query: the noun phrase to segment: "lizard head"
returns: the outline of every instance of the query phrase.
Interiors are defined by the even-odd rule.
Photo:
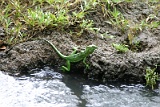
[[[96,48],[97,50],[97,46],[95,45],[90,45],[86,47],[87,54],[88,53],[90,54],[93,53]]]

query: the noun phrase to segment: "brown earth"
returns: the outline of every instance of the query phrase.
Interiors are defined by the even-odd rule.
[[[90,44],[94,44],[98,46],[98,49],[91,55],[87,58],[87,62],[91,65],[89,70],[83,70],[85,66],[81,63],[76,63],[71,65],[72,71],[77,72],[77,70],[84,73],[91,79],[99,80],[104,82],[109,81],[116,81],[118,80],[125,81],[144,82],[145,71],[147,67],[155,67],[155,65],[160,65],[160,26],[156,29],[152,29],[148,30],[146,29],[140,32],[137,37],[137,40],[141,42],[141,47],[140,51],[131,51],[131,50],[126,53],[119,53],[112,47],[112,43],[124,43],[127,37],[127,33],[122,33],[118,30],[105,23],[108,20],[104,19],[98,12],[89,15],[88,17],[92,19],[96,22],[95,26],[101,28],[100,33],[108,32],[108,35],[113,35],[116,37],[114,38],[103,37],[98,34],[85,33],[80,37],[76,37],[63,32],[53,31],[47,30],[36,35],[42,37],[51,41],[63,54],[67,55],[71,52],[73,47],[79,47],[79,50],[83,49]],[[31,69],[33,69],[37,67],[41,67],[45,65],[58,66],[58,67],[65,64],[64,60],[60,58],[52,48],[42,40],[32,40],[17,44],[15,46],[11,47],[4,51],[0,51],[0,70],[7,72],[13,75],[28,73],[31,73]],[[141,3],[135,3],[131,5],[127,4],[123,4],[118,7],[126,18],[131,19],[136,22],[141,18],[146,17],[153,12],[148,6]],[[4,35],[2,27],[0,30],[2,36]],[[159,15],[156,20],[160,20],[160,10]],[[160,72],[159,67],[158,66],[157,71]]]

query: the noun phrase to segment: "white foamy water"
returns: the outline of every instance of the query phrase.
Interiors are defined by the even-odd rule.
[[[76,106],[79,102],[79,100],[74,94],[61,80],[57,79],[48,80],[44,80],[32,78],[20,79],[20,80],[4,74],[1,71],[0,74],[0,106],[3,107],[76,107]]]

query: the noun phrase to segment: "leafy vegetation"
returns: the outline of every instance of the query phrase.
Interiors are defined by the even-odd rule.
[[[1,0],[0,3],[0,9],[1,7],[0,14],[1,14],[0,19],[0,25],[3,26],[6,35],[5,40],[8,44],[19,42],[32,37],[36,32],[37,31],[42,31],[48,29],[56,30],[60,31],[64,31],[68,33],[80,36],[85,32],[93,33],[95,34],[99,33],[100,29],[96,26],[94,21],[92,18],[88,18],[88,15],[95,13],[101,13],[100,15],[105,18],[104,22],[108,23],[109,24],[114,28],[119,30],[123,33],[127,33],[125,32],[128,31],[128,35],[129,45],[134,45],[133,41],[139,31],[141,31],[146,28],[149,29],[157,28],[160,24],[157,20],[153,20],[157,18],[158,11],[160,7],[159,5],[152,5],[157,2],[159,1],[156,0],[152,1],[144,0],[142,1],[148,2],[155,12],[155,13],[150,14],[147,18],[137,23],[133,22],[131,25],[131,21],[123,16],[123,15],[117,7],[122,3],[131,3],[135,1],[133,0],[72,0],[74,1],[68,0],[22,0],[24,1],[18,0]]]
[[[158,81],[158,74],[155,72],[156,68],[152,69],[149,67],[146,69],[146,76],[145,74],[146,84],[151,87],[152,87],[153,90],[154,88],[154,84],[155,86],[157,79]]]
[[[110,22],[112,23],[109,23],[113,26],[117,27],[117,28],[121,29],[122,33],[123,31],[124,33],[127,28],[128,24],[128,20],[124,18],[124,16],[120,13],[122,12],[119,12],[115,7],[113,11],[110,11],[110,13],[112,17],[111,19],[110,17]]]
[[[117,44],[113,43],[112,46],[119,52],[124,53],[128,51],[129,50],[127,46],[123,44]]]

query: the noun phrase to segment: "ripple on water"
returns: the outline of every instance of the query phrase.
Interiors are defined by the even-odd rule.
[[[144,86],[140,85],[136,86],[124,86],[116,88],[117,87],[112,88],[108,88],[110,87],[104,85],[94,86],[84,85],[82,99],[86,100],[87,102],[86,107],[160,107],[160,95],[158,93],[155,95],[150,96],[152,97],[145,96],[145,94],[148,94],[148,91],[144,91]]]

